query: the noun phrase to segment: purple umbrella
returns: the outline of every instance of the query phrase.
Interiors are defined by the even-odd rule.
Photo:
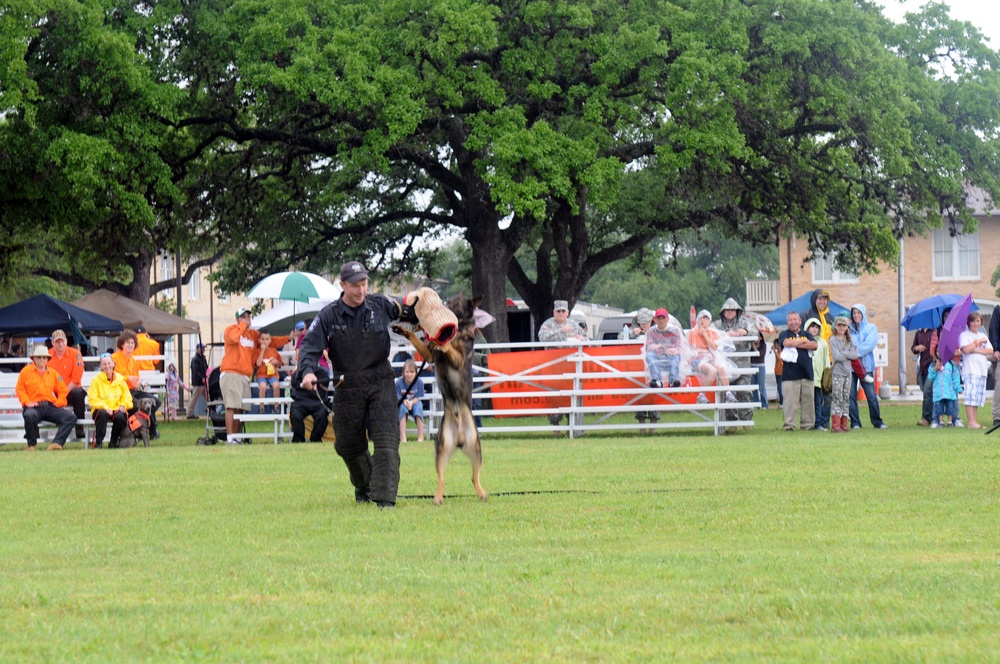
[[[972,295],[970,294],[954,306],[942,328],[938,344],[938,352],[942,362],[947,362],[959,348],[959,338],[962,332],[967,329],[967,318],[972,306]]]

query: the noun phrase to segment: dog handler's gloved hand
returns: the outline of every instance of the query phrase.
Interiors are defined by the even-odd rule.
[[[303,389],[310,390],[315,390],[317,382],[316,375],[310,372],[306,374],[302,377],[301,386]]]

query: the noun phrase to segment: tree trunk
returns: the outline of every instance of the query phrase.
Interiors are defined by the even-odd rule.
[[[473,295],[483,295],[481,307],[497,318],[496,322],[483,329],[483,334],[490,343],[504,343],[510,340],[507,322],[506,287],[507,266],[512,256],[501,237],[502,232],[496,219],[492,223],[480,221],[471,225],[465,235],[472,248],[472,272],[471,276]]]
[[[151,294],[151,271],[154,255],[151,251],[143,250],[129,257],[127,262],[133,273],[132,283],[122,288],[121,293],[133,300],[149,306]]]

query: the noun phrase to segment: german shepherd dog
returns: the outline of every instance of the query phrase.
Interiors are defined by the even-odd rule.
[[[444,417],[435,439],[435,463],[438,479],[434,502],[438,506],[443,502],[444,486],[444,473],[450,458],[457,449],[462,448],[472,463],[472,483],[480,499],[486,501],[488,496],[480,483],[480,472],[482,464],[482,453],[479,435],[472,412],[472,360],[475,335],[474,310],[482,302],[482,297],[468,298],[462,293],[449,299],[446,305],[456,315],[458,322],[456,335],[444,345],[433,340],[429,340],[430,347],[412,331],[396,325],[392,326],[395,332],[407,338],[421,356],[434,364],[437,381],[444,403]]]

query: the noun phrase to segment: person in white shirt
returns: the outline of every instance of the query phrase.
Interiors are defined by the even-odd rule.
[[[987,374],[990,369],[990,360],[994,351],[988,337],[982,330],[982,315],[977,311],[969,313],[967,320],[968,329],[959,336],[959,346],[962,353],[962,379],[964,387],[964,401],[969,429],[983,428],[977,422],[978,407],[984,405],[987,378]]]

